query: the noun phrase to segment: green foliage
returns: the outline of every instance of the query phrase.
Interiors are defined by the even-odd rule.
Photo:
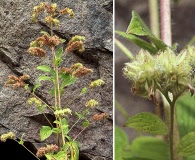
[[[61,82],[60,88],[63,89],[63,88],[71,85],[75,83],[78,79],[72,75],[70,74],[66,74],[62,73],[61,72],[60,77],[62,80],[62,84]]]
[[[132,18],[127,30],[126,33],[121,31],[116,31],[116,33],[129,40],[137,45],[143,49],[147,50],[148,51],[152,54],[156,54],[157,52],[161,50],[162,51],[166,50],[167,46],[168,47],[163,41],[158,38],[153,34],[151,32],[144,22],[142,20],[138,14],[134,11],[132,13]],[[146,38],[150,40],[148,43],[146,40],[145,40]]]
[[[164,122],[157,116],[151,113],[143,112],[141,113],[139,113],[129,118],[125,124],[125,127],[130,127],[136,129],[136,130],[152,134],[157,135],[166,135],[168,131],[167,132],[167,128]]]
[[[186,135],[186,134],[190,132],[195,131],[195,113],[195,109],[194,105],[195,103],[195,99],[190,95],[192,94],[188,92],[183,95],[177,100],[176,105],[177,118],[179,129],[180,137],[182,137]]]
[[[78,142],[74,141],[70,142],[67,142],[68,146],[69,145],[71,152],[71,159],[69,160],[78,160],[79,158],[79,153]]]
[[[127,148],[129,144],[129,140],[127,134],[122,130],[124,129],[122,129],[117,126],[116,125],[114,130],[115,132],[114,136],[115,134],[115,145],[114,149],[115,148],[114,152],[115,156],[115,160],[123,160],[124,157],[129,157],[129,153],[127,151],[126,153],[126,148]]]
[[[55,79],[53,78],[48,76],[42,75],[37,79],[40,81],[44,81],[46,80],[51,81]]]
[[[156,38],[145,24],[137,13],[133,10],[131,21],[126,32],[116,31],[117,34],[136,44],[137,46],[141,47],[139,54],[134,58],[131,53],[120,41],[116,40],[115,43],[123,52],[123,53],[134,62],[124,64],[123,73],[131,81],[132,87],[132,92],[137,95],[147,98],[152,101],[158,106],[156,94],[159,92],[163,94],[163,99],[165,107],[166,107],[164,111],[167,124],[170,127],[168,131],[164,122],[156,116],[150,113],[140,113],[133,116],[127,120],[125,127],[135,128],[135,130],[153,134],[168,135],[170,147],[164,139],[160,140],[154,137],[143,137],[143,136],[136,138],[131,144],[125,143],[125,147],[122,145],[124,141],[127,142],[127,136],[124,132],[119,130],[115,137],[115,147],[117,146],[117,160],[169,160],[170,158],[175,160],[179,158],[179,160],[195,160],[195,122],[194,124],[195,119],[194,115],[195,111],[194,105],[195,103],[195,99],[193,96],[195,92],[194,83],[194,56],[195,50],[194,46],[187,46],[178,54],[176,53],[178,44],[176,43],[170,48],[160,39]],[[185,157],[178,157],[176,150],[175,136],[177,140],[177,128],[173,122],[174,116],[174,107],[176,110],[179,129],[181,139],[177,148],[178,154]],[[189,44],[193,44],[194,40],[193,37]],[[122,113],[126,116],[120,106],[119,108]],[[188,89],[190,92],[185,93]],[[117,143],[120,139],[122,142]]]
[[[158,50],[152,45],[151,44],[132,34],[128,34],[124,32],[120,31],[115,31],[117,34],[136,44],[137,45],[142,48],[149,51],[151,54],[156,54]]]
[[[185,156],[190,156],[195,155],[195,132],[191,132],[189,133],[182,138],[179,143],[177,149],[178,154]]]
[[[45,72],[51,72],[52,69],[47,65],[40,65],[42,66],[38,66],[37,69],[42,71]]]
[[[41,84],[36,84],[33,88],[32,93],[34,93],[35,92],[37,88],[41,86]]]
[[[127,160],[136,160],[137,158],[141,160],[141,159],[146,160],[144,159],[153,160],[168,160],[169,158],[169,147],[167,143],[162,140],[158,139],[158,138],[146,136],[142,136],[135,139],[130,146],[131,158]]]
[[[130,23],[126,32],[128,34],[132,34],[138,36],[144,36],[150,39],[151,43],[155,46],[157,50],[165,50],[167,47],[167,45],[161,40],[155,37],[154,34],[152,34],[148,27],[147,27],[138,14],[134,11],[132,11],[132,18]]]
[[[51,127],[47,126],[42,126],[42,129],[40,131],[40,135],[41,141],[43,141],[49,137],[51,136],[49,135],[51,135],[53,131],[52,131]]]

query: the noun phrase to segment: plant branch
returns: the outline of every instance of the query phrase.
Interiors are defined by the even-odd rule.
[[[40,160],[35,154],[28,149],[25,145],[21,144],[26,150],[30,153],[38,160]],[[15,142],[20,143],[16,140],[13,141],[17,141]]]

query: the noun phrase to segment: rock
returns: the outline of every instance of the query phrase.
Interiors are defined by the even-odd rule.
[[[75,19],[69,19],[65,16],[60,17],[61,25],[59,28],[54,28],[54,33],[68,41],[74,35],[84,35],[86,38],[85,52],[81,54],[75,52],[64,57],[64,66],[69,66],[76,62],[82,63],[87,67],[93,69],[93,73],[80,80],[73,86],[68,87],[62,98],[62,106],[66,105],[74,95],[78,94],[78,89],[84,87],[91,81],[99,78],[103,79],[106,83],[101,90],[96,90],[91,92],[85,96],[77,99],[69,107],[75,111],[80,112],[86,109],[84,105],[90,97],[98,100],[100,104],[96,109],[90,110],[89,120],[95,114],[104,112],[108,113],[111,117],[102,121],[94,123],[85,130],[77,139],[80,144],[80,159],[87,159],[91,160],[100,159],[112,159],[112,142],[113,138],[112,111],[113,78],[112,73],[113,64],[112,29],[113,22],[112,17],[112,0],[97,0],[93,1],[87,0],[80,1],[76,0],[62,1],[64,0],[54,0],[53,2],[58,4],[60,8],[68,7],[73,9],[75,13]],[[41,2],[40,0],[31,1],[27,0],[22,1],[18,0],[13,1],[1,0],[0,5],[0,17],[1,21],[0,28],[0,77],[0,135],[9,131],[14,131],[19,139],[24,132],[25,134],[23,138],[25,142],[37,148],[45,143],[40,142],[39,131],[42,125],[48,125],[47,121],[44,120],[43,115],[34,107],[29,107],[26,102],[30,95],[22,90],[14,90],[3,85],[7,79],[8,75],[14,75],[19,76],[27,74],[31,77],[27,82],[31,88],[35,85],[40,74],[42,73],[35,68],[39,65],[49,63],[49,58],[43,59],[31,56],[27,52],[30,42],[38,37],[41,30],[48,30],[48,26],[42,21],[38,24],[31,23],[31,12],[33,7]],[[53,104],[53,98],[47,94],[52,84],[45,83],[34,93],[41,99],[48,104]],[[82,125],[80,124],[70,132],[70,137],[74,137],[82,130]],[[48,109],[43,112],[48,116],[50,120],[55,119],[53,115]],[[69,120],[70,127],[78,118],[72,115]],[[56,143],[50,138],[44,142],[51,143]]]

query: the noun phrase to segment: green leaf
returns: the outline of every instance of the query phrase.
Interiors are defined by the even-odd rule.
[[[88,90],[85,86],[84,89],[83,87],[80,94],[82,95],[85,94]]]
[[[91,124],[90,123],[86,118],[85,120],[82,125],[84,126],[82,127],[87,127]]]
[[[42,75],[37,79],[40,81],[47,80],[52,81],[52,78],[48,76]]]
[[[64,117],[61,122],[62,122],[63,130],[64,135],[66,135],[67,134],[69,130],[68,126],[69,126],[67,121]]]
[[[167,143],[162,140],[159,139],[154,137],[144,136],[142,136],[135,139],[130,146],[130,148],[132,155],[132,160],[134,160],[134,158],[140,158],[138,159],[144,158],[142,159],[157,160],[169,160],[169,147]]]
[[[114,142],[115,148],[114,146],[115,150],[114,152],[115,156],[115,160],[123,160],[125,154],[128,154],[128,152],[125,152],[125,148],[129,145],[129,140],[127,134],[122,129],[117,126],[115,126],[115,134],[114,139],[115,137],[115,144]]]
[[[61,130],[58,128],[54,128],[51,130],[55,133],[61,133]]]
[[[129,34],[135,35],[137,36],[141,36],[141,37],[143,36],[149,38],[152,43],[153,44],[154,44],[157,50],[165,50],[168,46],[161,40],[156,37],[152,33],[146,25],[142,20],[138,14],[134,11],[132,11],[132,18],[129,25],[127,30],[126,33]]]
[[[45,65],[40,65],[42,66],[39,66],[36,68],[44,72],[51,72],[51,68],[49,66]]]
[[[47,32],[43,30],[41,30],[40,33],[46,35],[50,36],[51,35]]]
[[[59,65],[63,62],[62,58],[57,58],[53,61],[56,67],[57,66],[61,66]]]
[[[65,39],[61,39],[62,43],[66,42],[66,40]]]
[[[57,160],[68,160],[68,154],[64,151],[60,151],[56,154],[55,154],[54,158]]]
[[[73,141],[70,136],[66,135],[65,134],[65,138],[70,142]]]
[[[155,135],[166,135],[168,131],[167,132],[167,128],[164,122],[157,116],[151,113],[147,112],[141,112],[143,113],[139,113],[133,116],[128,119],[125,125],[125,127],[128,127],[136,129],[136,130],[148,133]]]
[[[177,150],[178,154],[185,156],[190,156],[195,155],[195,132],[190,132],[192,133],[189,133],[181,139],[178,145]]]
[[[79,119],[84,119],[85,118],[83,114],[80,114],[76,112],[75,113]]]
[[[61,123],[57,120],[56,119],[53,123],[59,124]]]
[[[41,141],[43,141],[49,137],[52,133],[53,132],[51,128],[52,127],[46,126],[42,126],[42,129],[40,131],[40,135]]]
[[[60,76],[63,80],[62,85],[61,83],[60,88],[63,89],[63,88],[68,86],[71,85],[77,81],[77,78],[76,78],[70,74],[60,74]]]
[[[139,38],[134,35],[125,33],[126,32],[119,31],[115,31],[117,34],[121,36],[134,43],[140,47],[146,50],[152,54],[156,54],[158,51],[154,46],[147,42]]]
[[[19,142],[18,142],[20,145],[24,145],[24,141],[23,140],[24,132],[21,137]]]
[[[115,42],[116,46],[118,46],[121,50],[128,58],[132,60],[133,58],[134,60],[134,56],[133,55],[128,48],[125,47],[120,41],[115,38]]]
[[[195,131],[195,122],[195,108],[194,106],[195,102],[195,98],[191,96],[191,94],[192,93],[188,92],[187,93],[183,95],[177,100],[176,105],[176,110],[177,116],[178,125],[179,129],[180,137],[182,137],[191,132]]]
[[[45,154],[45,155],[47,159],[48,160],[52,160],[53,158],[53,156],[49,154]]]
[[[25,84],[24,88],[27,90],[29,90],[29,85],[27,84]]]
[[[63,53],[63,47],[61,47],[57,50],[56,55],[56,59],[61,58],[61,57]]]
[[[146,25],[142,20],[140,16],[134,11],[132,11],[132,18],[129,25],[127,30],[126,33],[129,34],[133,34],[139,36],[153,36],[153,35],[150,31],[149,29]]]
[[[79,158],[79,153],[78,142],[74,141],[70,142],[66,142],[69,144],[71,155],[71,159],[69,160],[78,160]]]
[[[41,84],[36,84],[33,88],[32,92],[34,93],[35,92],[37,88],[41,86]]]

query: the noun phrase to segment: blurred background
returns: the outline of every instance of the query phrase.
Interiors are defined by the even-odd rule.
[[[122,74],[122,69],[125,63],[130,60],[123,54],[119,48],[115,46],[115,98],[119,103],[128,113],[131,116],[139,112],[144,112],[142,111],[151,112],[155,113],[155,107],[152,102],[148,101],[147,99],[143,99],[131,94],[130,84],[126,78]],[[173,0],[171,9],[172,27],[172,43],[178,43],[178,53],[182,49],[192,40],[195,35],[195,0]],[[140,16],[149,28],[150,27],[149,8],[149,0],[115,0],[115,30],[126,31],[131,19],[132,10],[135,10]],[[132,129],[122,127],[126,121],[125,117],[119,111],[115,106],[115,125],[119,126],[125,130],[129,136],[129,139],[133,139],[137,133]],[[115,37],[123,43],[133,54],[137,54],[139,50],[139,47],[123,38],[122,38],[116,34]]]

